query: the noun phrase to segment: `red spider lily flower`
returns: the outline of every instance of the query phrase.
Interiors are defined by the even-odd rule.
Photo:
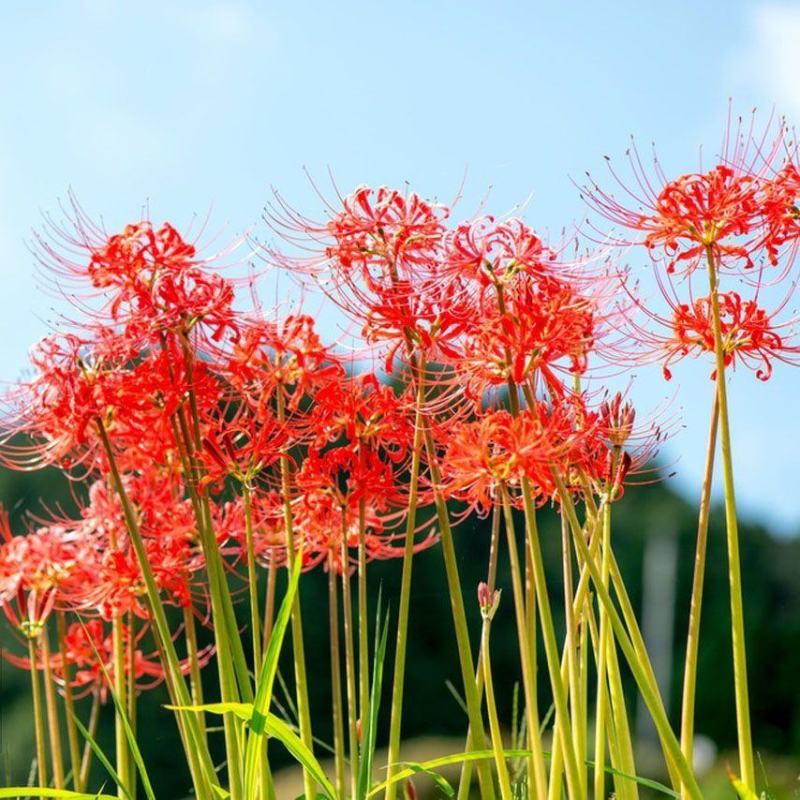
[[[116,335],[112,329],[95,325],[80,335],[68,334],[43,339],[30,357],[37,372],[31,380],[15,387],[5,399],[7,407],[2,452],[9,466],[25,469],[55,463],[69,469],[79,466],[89,469],[97,467],[101,449],[97,424],[103,422],[109,436],[132,461],[131,468],[155,461],[166,463],[177,458],[177,447],[172,434],[172,417],[184,404],[190,387],[200,408],[214,407],[220,402],[221,388],[206,366],[196,363],[189,375],[179,346],[173,342],[156,349],[139,349],[135,343]]]
[[[580,455],[573,466],[573,471],[565,476],[568,483],[576,488],[587,478],[598,495],[609,501],[618,500],[623,496],[625,483],[634,475],[639,476],[649,469],[666,435],[663,427],[652,422],[639,426],[635,425],[636,413],[632,404],[620,391],[610,398],[604,400],[588,426],[588,434],[581,439]]]
[[[74,691],[75,700],[90,694],[98,693],[103,704],[108,700],[109,680],[113,686],[115,671],[115,663],[112,637],[110,628],[98,618],[70,623],[65,634],[65,660],[60,652],[51,654],[49,665],[57,681],[63,686],[66,682],[67,669],[71,670],[70,684]],[[134,634],[132,666],[136,692],[146,691],[156,687],[165,679],[165,673],[156,653],[145,653],[139,646],[148,631],[148,627],[142,626]],[[31,662],[8,651],[2,651],[1,656],[19,668],[31,670]],[[198,653],[198,663],[201,668],[208,664],[213,653],[213,647],[204,647]],[[122,635],[127,653],[131,634],[128,626],[122,625]],[[188,659],[179,662],[182,673],[187,675],[192,667]],[[36,665],[36,669],[44,669],[40,653]],[[125,668],[130,670],[131,662],[126,658]]]
[[[447,234],[444,257],[449,268],[460,274],[477,280],[484,286],[497,283],[505,284],[519,272],[531,273],[538,275],[549,271],[556,256],[555,252],[545,245],[530,227],[520,220],[513,218],[498,222],[490,215],[470,221],[462,222]]]
[[[770,263],[774,266],[778,265],[780,248],[788,243],[796,242],[800,235],[800,172],[794,163],[788,161],[767,184],[761,200],[762,212],[766,222],[766,232],[764,244]]]
[[[235,333],[235,316],[232,308],[234,284],[211,269],[212,259],[200,259],[195,243],[186,241],[172,224],[165,223],[158,227],[146,219],[128,225],[119,233],[110,235],[90,220],[73,199],[66,224],[61,226],[48,219],[44,233],[37,235],[36,240],[40,262],[60,279],[87,283],[105,299],[104,305],[94,313],[98,317],[116,326],[123,325],[127,335],[150,336],[168,332],[183,335],[194,329],[212,341],[218,341],[227,333]]]
[[[535,408],[525,409],[516,417],[503,410],[486,412],[475,420],[457,425],[448,430],[445,454],[441,461],[445,495],[464,502],[484,516],[498,501],[498,488],[502,482],[513,492],[517,490],[523,478],[528,478],[537,502],[544,503],[556,493],[551,468],[558,467],[563,474],[568,474],[573,465],[580,457],[582,441],[592,429],[583,419],[579,425],[576,410],[581,404],[577,397],[559,401],[554,407],[538,402]]]
[[[510,380],[521,386],[538,374],[556,391],[562,391],[558,371],[579,376],[587,370],[589,354],[595,343],[598,333],[597,307],[593,299],[582,295],[571,284],[549,277],[535,277],[520,275],[504,290],[502,298],[489,296],[483,304],[479,315],[464,338],[463,356],[455,367],[464,382],[467,395],[479,402],[488,388],[508,385]]]
[[[93,577],[96,564],[91,543],[62,526],[41,528],[26,535],[11,536],[6,514],[2,511],[2,527],[5,539],[0,546],[0,604],[13,626],[29,636],[37,636],[54,607],[64,608],[70,606],[70,599],[77,586],[83,586]]]
[[[319,386],[343,377],[344,371],[340,361],[322,341],[316,331],[314,320],[308,315],[291,315],[277,321],[251,320],[244,324],[223,368],[227,379],[248,401],[259,407],[268,406],[278,389],[284,394],[290,410],[297,410],[302,400]]]
[[[413,437],[413,426],[406,412],[407,401],[401,400],[390,387],[382,384],[374,374],[368,373],[345,381],[332,381],[316,393],[314,405],[310,412],[309,423],[315,432],[314,447],[321,448],[343,437],[352,444],[360,444],[368,448],[379,449],[389,459],[396,462],[402,460]]]
[[[279,208],[271,213],[270,223],[292,244],[300,237],[316,255],[309,258],[293,259],[275,251],[267,251],[267,258],[295,274],[310,273],[325,292],[347,315],[362,325],[362,336],[368,344],[380,344],[386,347],[387,370],[391,371],[393,359],[399,350],[411,347],[424,350],[429,361],[443,354],[455,357],[454,343],[462,329],[470,297],[462,280],[444,268],[442,246],[448,209],[428,203],[418,195],[385,188],[361,187],[341,201],[341,207],[330,207],[331,220],[325,224],[314,223],[293,211],[278,197]]]
[[[414,193],[403,194],[397,190],[381,187],[376,190],[362,185],[342,201],[342,208],[325,227],[336,243],[328,248],[327,255],[346,268],[357,267],[370,276],[372,268],[384,269],[387,264],[417,265],[427,263],[432,250],[439,245],[443,232],[443,221],[449,213],[445,207],[431,204]]]
[[[301,495],[295,506],[295,528],[303,543],[304,569],[309,570],[321,565],[326,569],[333,569],[342,574],[350,574],[357,561],[356,550],[362,537],[361,512],[358,501],[350,499],[343,503],[329,491],[309,491]],[[388,513],[367,503],[364,508],[363,542],[367,562],[403,557],[405,532],[400,530],[402,513]],[[418,553],[436,543],[437,537],[431,533],[414,542],[414,552]]]
[[[726,367],[738,362],[753,370],[759,380],[767,380],[772,374],[774,359],[792,363],[791,356],[800,352],[797,346],[789,344],[788,339],[791,332],[775,323],[774,316],[759,306],[755,300],[743,300],[737,292],[719,293],[721,330]],[[666,378],[671,377],[670,364],[693,353],[714,352],[714,337],[710,297],[696,298],[691,304],[681,304],[675,308],[672,327],[673,333],[671,340],[665,346],[666,356],[663,369]],[[712,374],[712,379],[716,377],[716,369]]]
[[[783,143],[783,127],[770,142],[770,125],[756,142],[753,127],[744,132],[740,120],[736,129],[728,128],[718,162],[708,170],[685,174],[671,180],[666,177],[657,158],[653,159],[652,176],[648,174],[635,147],[627,152],[634,186],[629,188],[609,165],[613,177],[633,206],[603,190],[596,183],[582,188],[589,205],[615,224],[643,234],[641,241],[654,256],[661,250],[666,256],[668,273],[680,267],[690,273],[709,250],[713,255],[721,267],[752,266],[754,257],[764,240],[764,201]]]
[[[348,446],[341,446],[320,453],[313,451],[307,455],[295,477],[298,489],[303,492],[320,492],[330,494],[340,507],[362,501],[384,511],[392,503],[398,503],[402,497],[392,462],[385,461],[377,452],[369,450],[357,450]]]

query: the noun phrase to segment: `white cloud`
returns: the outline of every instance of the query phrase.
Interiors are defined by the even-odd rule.
[[[745,46],[743,53],[737,54],[735,68],[741,82],[756,91],[761,100],[758,105],[774,104],[777,111],[796,121],[800,121],[800,34],[800,4],[768,2],[753,9],[751,18],[750,39]]]
[[[249,8],[242,3],[221,0],[217,2],[195,3],[187,6],[181,15],[181,21],[190,32],[202,38],[224,44],[241,44],[251,39],[254,35],[256,22]]]

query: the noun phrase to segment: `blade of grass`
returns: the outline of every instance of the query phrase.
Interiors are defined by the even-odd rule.
[[[367,718],[362,747],[358,780],[357,796],[359,800],[366,798],[371,784],[376,740],[379,705],[382,687],[383,671],[388,634],[388,627],[389,615],[387,611],[382,621],[381,597],[379,592],[376,617],[375,648],[373,664],[372,684],[369,701],[369,712]]]
[[[258,775],[257,764],[264,740],[266,715],[271,703],[273,686],[278,665],[278,661],[287,627],[290,619],[301,572],[302,560],[297,558],[292,568],[290,580],[271,634],[257,683],[257,688],[251,715],[245,753],[244,789],[246,797],[255,797]]]
[[[94,753],[98,760],[106,770],[114,782],[129,800],[134,800],[129,789],[123,782],[119,775],[94,738],[87,729],[74,714],[73,719],[76,726]]]

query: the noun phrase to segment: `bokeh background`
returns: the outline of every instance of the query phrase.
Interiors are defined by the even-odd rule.
[[[343,193],[361,183],[402,185],[447,202],[460,193],[459,212],[522,213],[532,225],[555,236],[578,225],[586,212],[575,186],[587,170],[603,176],[606,155],[621,160],[633,135],[644,152],[654,140],[667,172],[695,170],[701,149],[712,157],[721,139],[731,98],[735,114],[800,118],[800,4],[749,0],[718,2],[461,2],[327,3],[75,0],[69,3],[3,4],[0,15],[0,381],[8,385],[24,373],[28,348],[70,310],[68,299],[42,291],[28,243],[43,214],[60,215],[59,205],[71,188],[87,212],[114,229],[143,215],[185,226],[197,218],[218,245],[245,235],[270,238],[260,215],[274,188],[313,217],[323,208],[308,176],[332,195],[330,175]],[[756,742],[778,784],[793,795],[800,766],[800,574],[797,402],[800,370],[780,366],[766,384],[743,372],[732,377],[734,442],[744,538],[743,553]],[[618,519],[620,556],[659,655],[661,677],[676,709],[687,608],[697,499],[711,391],[708,365],[686,364],[665,384],[658,367],[638,369],[631,392],[640,409],[665,408],[681,422],[660,455],[668,481],[628,493]],[[409,734],[448,734],[464,725],[444,683],[458,676],[452,645],[437,624],[448,613],[438,550],[421,556],[414,611]],[[721,515],[715,511],[700,679],[698,728],[707,735],[711,781],[722,780],[734,733]],[[0,667],[0,782],[27,778],[31,745],[25,678],[4,663]],[[147,699],[145,753],[168,799],[180,797],[183,780],[172,730],[158,720],[158,693]],[[2,475],[0,498],[15,514],[67,495],[54,476]],[[465,586],[473,587],[482,575],[487,530],[478,522],[459,530]],[[498,674],[507,676],[506,705],[516,676],[510,629],[497,630]],[[289,283],[268,272],[258,280],[264,301],[289,303]],[[329,338],[341,334],[341,320],[321,310],[320,325]],[[624,255],[649,288],[646,259],[638,252]],[[400,572],[391,564],[380,573],[390,598]],[[314,701],[325,705],[329,676],[321,670]],[[310,614],[325,595],[322,584],[304,597]],[[550,537],[556,575],[557,534]]]

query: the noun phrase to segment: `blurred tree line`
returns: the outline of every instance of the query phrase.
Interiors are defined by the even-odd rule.
[[[796,690],[800,666],[800,538],[775,538],[761,525],[744,522],[740,527],[754,739],[759,750],[773,755],[800,752],[800,693]],[[459,686],[459,670],[441,554],[436,545],[415,558],[404,723],[406,737],[435,733],[462,736],[467,721],[446,682]],[[616,553],[635,607],[641,612],[644,551],[653,536],[672,538],[676,555],[669,705],[676,726],[679,713],[684,647],[694,555],[696,508],[663,483],[630,489],[614,508],[613,534]],[[697,695],[697,729],[723,749],[735,746],[735,714],[733,704],[724,523],[722,509],[712,510]],[[4,662],[0,665],[0,784],[27,781],[34,749],[28,674]],[[302,596],[315,735],[323,742],[331,741],[327,576],[320,569],[303,577]],[[187,785],[177,733],[170,714],[159,707],[168,700],[163,686],[141,696],[138,726],[144,758],[164,800],[183,797]],[[75,507],[71,489],[60,474],[47,470],[32,474],[0,473],[0,499],[10,511],[14,530],[22,531],[25,513],[42,511],[42,505],[68,512]],[[505,590],[493,628],[492,652],[500,713],[510,726],[513,690],[519,675],[509,571],[502,546],[497,584]],[[477,583],[485,578],[491,522],[472,517],[457,528],[456,539],[464,594],[477,642],[480,621],[476,598]],[[556,615],[561,612],[561,533],[555,516],[543,508],[541,530]],[[368,571],[373,609],[379,588],[392,614],[400,585],[400,562],[374,562]],[[108,713],[101,724],[99,740],[107,753],[113,753],[112,715]],[[5,619],[0,624],[0,645],[23,654]],[[382,720],[386,735],[393,641],[391,634]],[[549,705],[547,679],[541,658],[539,674],[543,710]],[[287,646],[281,671],[291,690],[291,661]],[[213,700],[214,666],[207,668],[207,700]],[[95,763],[95,785],[108,780]],[[663,575],[670,581],[670,564],[664,564]],[[88,701],[83,701],[81,713],[88,714]],[[636,694],[630,686],[631,711]],[[243,625],[246,602],[240,603]]]

